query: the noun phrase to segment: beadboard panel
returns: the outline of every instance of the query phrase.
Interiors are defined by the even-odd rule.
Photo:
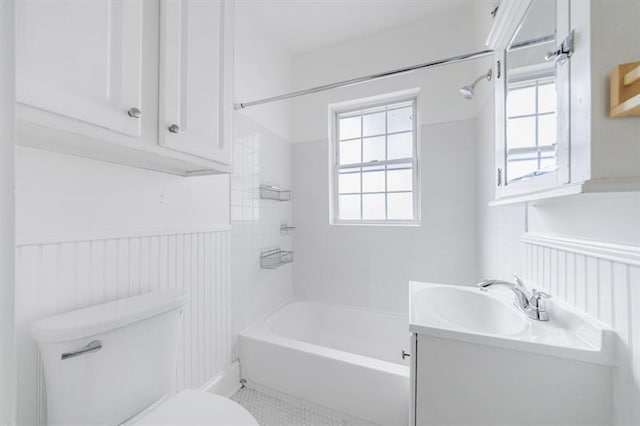
[[[594,317],[613,328],[617,333],[616,367],[613,377],[613,425],[640,425],[640,247],[616,245],[537,234],[525,234],[522,239],[525,244],[527,263],[526,276],[533,284]]]
[[[31,425],[45,424],[46,412],[44,380],[38,348],[29,333],[29,327],[37,319],[75,309],[160,289],[178,288],[190,291],[190,298],[184,312],[182,340],[179,350],[176,389],[200,387],[231,364],[230,231],[226,230],[198,232],[139,236],[133,237],[22,245],[17,248],[17,276],[16,317],[18,356],[18,424]]]

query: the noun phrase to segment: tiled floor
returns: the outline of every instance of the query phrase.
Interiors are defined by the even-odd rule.
[[[329,416],[258,391],[244,387],[231,398],[250,412],[256,419],[261,426],[347,426],[347,423],[341,419]]]

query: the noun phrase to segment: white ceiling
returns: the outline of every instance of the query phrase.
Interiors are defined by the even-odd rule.
[[[461,7],[462,0],[236,0],[237,13],[246,13],[261,22],[263,26],[288,47],[293,54],[298,54],[311,51],[352,39],[358,38],[407,23],[416,21],[426,15],[438,12],[446,8]]]

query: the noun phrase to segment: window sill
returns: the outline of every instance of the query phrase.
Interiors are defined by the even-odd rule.
[[[421,221],[392,222],[368,221],[356,221],[352,222],[348,221],[337,221],[329,223],[334,226],[354,226],[361,227],[365,226],[384,227],[421,227]]]

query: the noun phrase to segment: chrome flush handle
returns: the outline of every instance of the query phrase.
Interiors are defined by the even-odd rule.
[[[86,354],[96,352],[102,349],[102,343],[98,340],[94,340],[89,343],[84,347],[70,352],[62,353],[61,360],[64,360],[77,357]]]

